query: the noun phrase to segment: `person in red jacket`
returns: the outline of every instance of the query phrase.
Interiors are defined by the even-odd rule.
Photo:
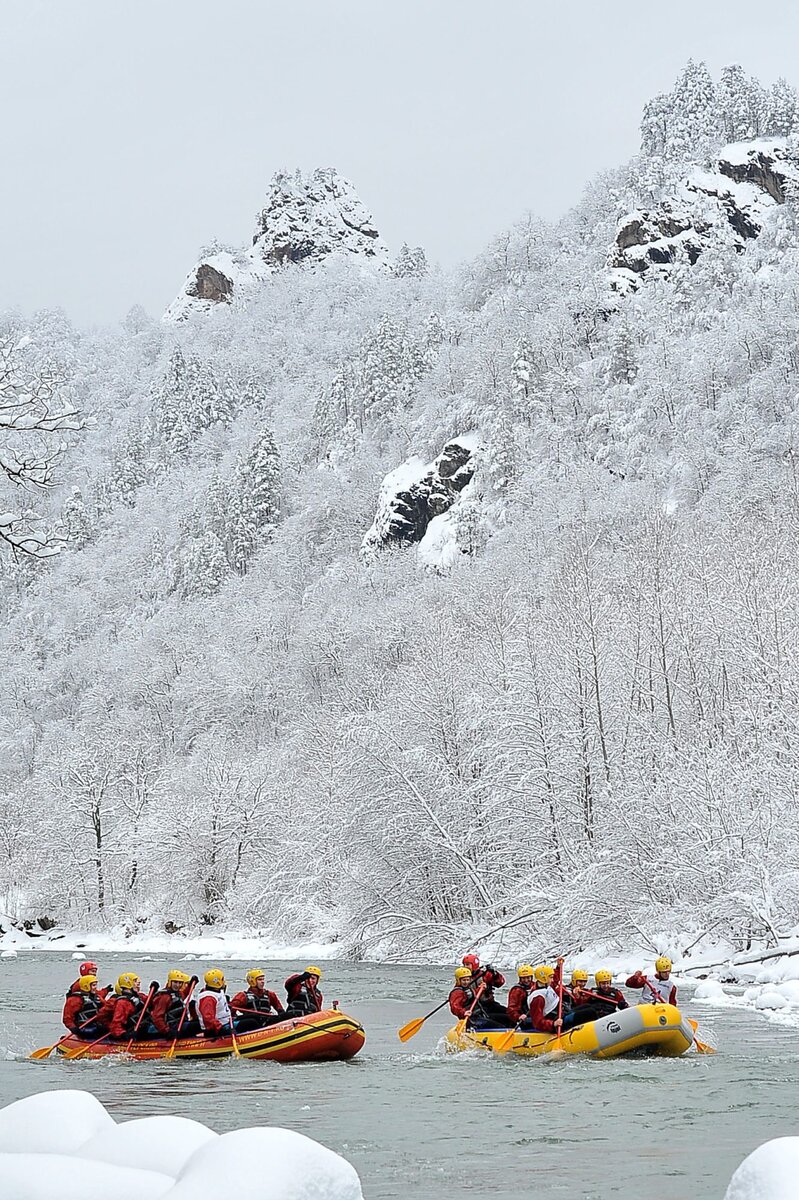
[[[206,1037],[228,1036],[232,1030],[232,1016],[229,1003],[225,991],[226,982],[224,974],[221,969],[211,968],[204,975],[204,987],[197,997],[197,1011],[200,1027]]]
[[[462,960],[463,965],[470,969],[475,986],[482,984],[482,991],[480,997],[480,1006],[487,1021],[491,1021],[495,1026],[506,1027],[509,1021],[507,1008],[495,999],[494,989],[504,987],[506,982],[505,977],[492,964],[481,967],[479,957],[474,953],[465,954]]]
[[[168,974],[164,988],[156,993],[150,1005],[148,1031],[152,1037],[174,1039],[177,1035],[180,1026],[180,1037],[196,1036],[199,1030],[199,1024],[186,1009],[186,999],[192,980],[186,973],[178,970],[171,970]]]
[[[673,962],[666,956],[661,956],[656,959],[654,979],[647,977],[641,971],[637,971],[627,979],[626,984],[627,988],[643,989],[642,1003],[666,1003],[676,1006],[677,1002],[677,988],[670,978]]]
[[[628,1002],[620,990],[612,986],[613,976],[609,969],[601,968],[595,972],[595,996],[591,1002],[597,1012],[597,1017],[609,1015],[613,1012],[629,1008]]]
[[[451,1013],[460,1020],[464,1020],[470,1017],[475,1018],[480,1016],[476,1003],[476,991],[474,984],[472,970],[467,966],[460,966],[455,969],[454,976],[455,984],[448,997]]]
[[[586,993],[586,986],[588,982],[588,974],[584,969],[576,968],[572,972],[568,989],[571,1005],[573,1009],[575,1009],[590,1003],[590,998]]]
[[[246,972],[247,989],[236,994],[230,1002],[237,1032],[244,1032],[265,1027],[282,1019],[285,1014],[283,1006],[276,994],[265,987],[265,972],[257,967]]]
[[[90,975],[96,977],[98,974],[98,964],[90,960],[86,960],[79,965],[79,977],[69,986],[68,995],[81,995],[80,983],[82,978]],[[113,989],[109,986],[100,988],[98,981],[97,994],[103,1001]]]
[[[141,982],[138,976],[132,972],[125,972],[120,975],[114,987],[114,992],[106,998],[97,1016],[98,1024],[107,1029],[109,1037],[113,1039],[128,1039],[134,1036],[144,1006],[149,998],[140,992]]]
[[[520,1028],[550,1033],[560,1033],[563,1026],[563,1018],[558,1016],[560,1001],[558,993],[552,985],[555,973],[553,968],[548,966],[535,967],[534,975],[536,984],[529,1001],[529,1017],[521,1021]]]
[[[287,1001],[286,1016],[291,1017],[297,1017],[321,1011],[323,1007],[323,996],[318,987],[322,974],[320,967],[313,965],[308,965],[304,972],[292,975],[287,978],[284,985],[287,993]]]
[[[70,989],[66,996],[62,1017],[65,1027],[71,1032],[82,1038],[99,1038],[104,1034],[104,1028],[96,1022],[102,1004],[98,991],[98,982],[95,975],[85,974],[77,982],[77,990]]]
[[[534,986],[534,973],[531,964],[520,964],[517,969],[518,981],[510,990],[508,998],[507,1013],[509,1022],[516,1026],[525,1018],[529,1016],[529,998]]]

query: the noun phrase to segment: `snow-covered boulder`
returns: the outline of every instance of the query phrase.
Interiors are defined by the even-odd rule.
[[[247,1195],[250,1200],[362,1200],[360,1181],[354,1168],[337,1154],[302,1134],[281,1128],[257,1128],[239,1130],[224,1134],[198,1151],[184,1167],[173,1190],[168,1193],[169,1200],[195,1200],[198,1195]]]
[[[727,995],[721,983],[715,980],[707,980],[699,983],[693,995],[693,999],[710,1003],[721,1000],[727,1000]]]
[[[69,1090],[44,1093],[26,1098],[0,1110],[0,1199],[10,1200],[106,1200],[110,1195],[116,1200],[191,1200],[204,1195],[245,1195],[251,1200],[363,1200],[357,1171],[339,1155],[303,1135],[286,1129],[261,1127],[235,1131],[220,1136],[198,1122],[175,1116],[155,1116],[117,1124],[90,1093]]]
[[[0,1110],[0,1152],[70,1154],[94,1137],[114,1131],[117,1125],[96,1097],[88,1092],[70,1089],[36,1094],[17,1101]]]
[[[115,1166],[101,1162],[91,1162],[72,1156],[60,1154],[12,1153],[0,1153],[0,1194],[3,1200],[115,1200],[155,1200],[173,1193],[175,1185],[174,1177],[146,1170]]]
[[[754,1002],[757,1009],[766,1010],[775,1010],[785,1008],[789,1006],[789,1002],[779,991],[774,988],[769,987],[764,989],[757,997]]]
[[[251,246],[242,250],[214,248],[193,267],[177,296],[164,315],[165,320],[181,320],[193,314],[208,312],[220,304],[244,298],[274,271],[291,264],[315,265],[332,255],[353,255],[383,267],[389,266],[389,255],[370,214],[360,199],[353,185],[333,168],[323,168],[309,174],[280,172],[272,180],[264,207],[259,214]]]
[[[206,1143],[217,1140],[218,1135],[200,1123],[183,1117],[166,1115],[148,1117],[114,1125],[111,1129],[105,1128],[75,1151],[78,1157],[120,1166],[142,1168],[177,1177],[190,1158]]]
[[[418,457],[412,457],[386,476],[381,487],[377,510],[373,523],[363,540],[362,550],[371,551],[391,546],[411,545],[422,542],[435,518],[440,517],[448,511],[474,475],[474,455],[479,443],[477,435],[471,433],[449,440],[435,460],[427,462]],[[447,536],[446,531],[439,528],[437,536]]]
[[[753,1151],[736,1170],[725,1193],[724,1200],[795,1200],[799,1192],[799,1137],[783,1137],[766,1142]]]

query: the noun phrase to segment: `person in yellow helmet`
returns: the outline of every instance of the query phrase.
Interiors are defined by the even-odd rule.
[[[71,988],[66,997],[62,1019],[67,1029],[80,1037],[92,1039],[102,1036],[105,1028],[98,1025],[97,1019],[102,1003],[98,988],[98,978],[92,974],[83,974],[78,981],[76,989]]]
[[[234,1016],[236,1032],[242,1032],[263,1028],[280,1020],[285,1016],[283,1005],[275,992],[265,988],[265,971],[260,968],[251,968],[246,974],[247,989],[237,993],[231,1001],[231,1008]]]
[[[141,980],[135,972],[123,972],[117,979],[113,992],[105,1000],[98,1014],[97,1020],[100,1025],[108,1029],[108,1036],[113,1039],[126,1039],[133,1035],[139,1022],[144,1005],[148,1003],[148,997],[141,992]]]
[[[643,989],[642,1003],[666,1003],[677,1006],[677,988],[671,979],[672,961],[667,955],[661,955],[656,959],[654,976],[647,976],[641,971],[637,971],[627,979],[626,986],[630,988]]]
[[[226,981],[223,971],[218,968],[211,968],[204,974],[204,986],[198,995],[196,1004],[197,1016],[201,1030],[206,1037],[229,1036],[232,1030],[232,1016],[228,1000],[225,993]]]
[[[574,1010],[589,1003],[591,998],[586,995],[588,980],[589,979],[588,972],[580,968],[575,968],[571,974],[570,981],[568,987],[568,992],[571,1008]],[[565,995],[566,989],[563,990]]]
[[[164,988],[158,991],[153,999],[150,1009],[151,1034],[155,1037],[174,1039],[180,1026],[180,1037],[196,1036],[199,1031],[199,1023],[189,1012],[184,1013],[187,996],[193,979],[181,970],[169,970]]]
[[[515,1026],[524,1018],[529,1016],[529,1001],[530,993],[534,990],[535,980],[533,968],[530,964],[522,963],[517,968],[518,982],[509,991],[507,1012],[510,1023]]]
[[[284,984],[287,995],[287,1002],[286,1015],[290,1017],[297,1017],[321,1011],[323,1007],[323,996],[318,986],[322,975],[321,969],[315,965],[310,965],[305,968],[304,972],[291,975],[286,979]]]

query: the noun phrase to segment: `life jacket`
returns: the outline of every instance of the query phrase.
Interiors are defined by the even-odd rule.
[[[321,1010],[321,996],[318,990],[312,990],[309,985],[307,979],[300,982],[292,982],[290,990],[287,985],[288,1007],[292,1011],[292,1015],[299,1013],[303,1015],[309,1015]]]
[[[175,992],[168,988],[164,988],[157,995],[169,994],[170,1001],[163,1014],[165,1023],[171,1028],[176,1029],[183,1015],[184,1009],[184,1000],[179,993]]]
[[[544,1017],[550,1018],[554,1012],[556,1016],[560,1002],[558,992],[548,985],[545,990],[543,1013]]]
[[[66,995],[66,999],[71,999],[77,994],[81,994],[81,1005],[74,1017],[75,1024],[79,1027],[95,1019],[103,1003],[100,997],[91,993],[84,994],[75,992],[70,989]]]
[[[658,1003],[669,1003],[672,990],[675,986],[670,977],[667,981],[655,977],[648,977],[648,983],[644,985],[642,998],[643,1002]],[[657,992],[657,997],[653,992],[654,988]]]
[[[594,994],[596,999],[589,1001],[601,1015],[609,1015],[613,1012],[618,1011],[620,1005],[626,1008],[626,1002],[622,993],[617,988],[612,988],[609,992],[605,993],[597,989]]]
[[[268,995],[266,992],[260,994],[256,992],[251,988],[248,988],[245,993],[248,998],[248,1007],[255,1010],[260,1013],[271,1014],[276,1011],[273,1007]]]
[[[201,1002],[204,998],[209,996],[214,998],[216,1005],[216,1019],[220,1025],[232,1025],[232,1020],[230,1007],[226,994],[221,991],[217,992],[212,989],[204,988],[196,998],[197,1016],[202,1030],[206,1028],[201,1009]]]

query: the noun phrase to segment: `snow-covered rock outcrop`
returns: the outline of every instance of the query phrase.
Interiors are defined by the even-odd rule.
[[[363,1200],[356,1170],[337,1154],[304,1135],[286,1129],[262,1127],[238,1130],[219,1135],[196,1121],[174,1116],[156,1116],[117,1124],[93,1095],[83,1091],[63,1090],[32,1095],[0,1110],[0,1193],[5,1200],[104,1200],[111,1195],[117,1200],[161,1200],[191,1200],[200,1195],[246,1195],[252,1200]]]
[[[371,216],[351,183],[332,168],[323,168],[304,176],[301,172],[275,174],[265,204],[258,217],[251,248],[239,250],[215,249],[195,265],[164,315],[165,320],[180,320],[194,313],[208,312],[220,303],[229,303],[254,288],[271,272],[287,264],[315,265],[334,254],[355,255],[379,265],[388,265],[389,255]]]
[[[407,460],[384,478],[374,521],[364,538],[362,547],[365,552],[392,546],[406,546],[423,542],[433,522],[448,512],[474,475],[474,454],[479,442],[477,435],[470,433],[450,440],[432,463],[415,456]]]
[[[725,1194],[724,1200],[795,1200],[799,1190],[799,1137],[782,1137],[767,1142],[756,1148],[744,1161],[735,1172]]]
[[[656,208],[632,211],[619,222],[609,262],[613,286],[622,291],[636,287],[642,275],[654,268],[663,270],[683,255],[693,264],[714,239],[729,241],[739,249],[761,232],[768,211],[784,203],[789,189],[799,181],[799,152],[786,141],[772,139],[730,144],[720,151],[713,171],[692,173],[682,184],[674,196],[664,199]]]

